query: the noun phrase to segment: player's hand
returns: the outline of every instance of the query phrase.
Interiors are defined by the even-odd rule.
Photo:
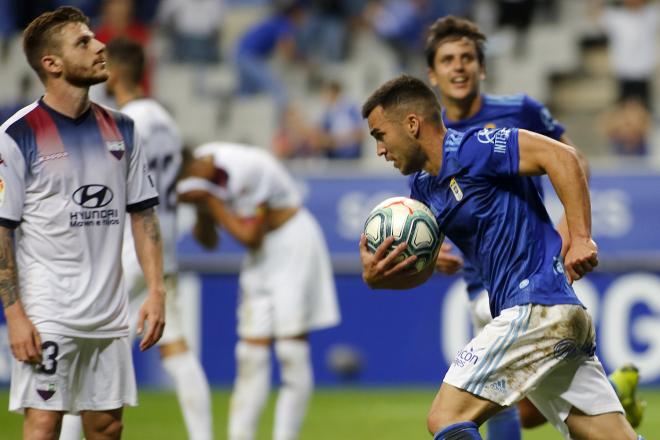
[[[417,274],[417,270],[412,266],[417,257],[413,255],[405,259],[401,260],[402,254],[406,248],[406,244],[402,243],[393,250],[388,253],[389,248],[396,239],[391,236],[385,239],[373,254],[368,251],[366,237],[363,233],[360,238],[360,256],[363,267],[363,281],[372,288],[387,287],[388,280],[400,275],[407,276]]]
[[[143,336],[139,346],[141,351],[145,351],[156,343],[162,336],[165,324],[165,311],[164,306],[165,296],[165,292],[158,292],[154,291],[149,293],[146,299],[140,308],[138,320],[137,333]],[[147,322],[146,331],[144,327],[145,321]]]
[[[18,361],[36,364],[42,363],[42,353],[40,336],[36,328],[24,312],[20,303],[16,303],[5,309],[10,347],[13,355]]]
[[[598,264],[598,251],[596,243],[590,238],[586,239],[572,240],[569,248],[566,254],[564,266],[569,283],[573,284],[573,281],[578,280],[583,277],[586,273],[591,272]]]
[[[454,246],[448,243],[443,243],[440,248],[436,261],[435,266],[436,271],[440,272],[447,275],[451,275],[456,273],[463,267],[464,263],[462,257],[451,252]]]

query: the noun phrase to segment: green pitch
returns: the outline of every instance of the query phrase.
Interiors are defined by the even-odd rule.
[[[425,416],[434,395],[435,390],[371,389],[332,390],[322,389],[315,392],[301,435],[301,440],[367,440],[371,439],[388,440],[431,439],[425,430]],[[186,439],[186,433],[174,393],[142,390],[140,394],[140,407],[125,410],[125,427],[123,439],[130,440],[159,439]],[[648,439],[655,438],[660,431],[660,389],[641,389],[640,394],[648,403],[644,419],[638,432]],[[225,439],[229,394],[228,390],[216,390],[213,395],[213,408],[216,439]],[[21,439],[21,417],[2,410],[0,414],[0,440]],[[546,440],[561,439],[558,433],[548,426],[524,432],[524,440]],[[272,397],[265,412],[257,440],[270,440],[274,402]],[[8,391],[3,389],[0,393],[0,407],[8,408]]]

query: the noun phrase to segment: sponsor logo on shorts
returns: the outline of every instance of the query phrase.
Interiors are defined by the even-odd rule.
[[[461,368],[468,364],[476,365],[480,357],[476,354],[478,350],[471,348],[468,350],[464,349],[459,351],[454,359],[454,363]]]
[[[39,395],[42,399],[46,401],[50,399],[55,394],[56,390],[55,383],[51,383],[47,385],[47,389],[38,389],[36,390]]]
[[[488,388],[500,393],[506,393],[506,383],[505,379],[500,379],[500,380],[493,382],[488,385]]]
[[[568,338],[560,341],[554,346],[554,357],[559,360],[567,360],[583,356],[588,358],[594,355],[596,348],[595,343],[588,342],[581,346],[573,339]]]

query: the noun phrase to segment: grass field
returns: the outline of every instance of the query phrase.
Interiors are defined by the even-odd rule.
[[[425,430],[425,416],[434,394],[433,390],[360,389],[344,390],[321,389],[315,392],[301,436],[301,440],[399,440],[430,439]],[[187,439],[175,395],[171,392],[142,390],[140,394],[140,407],[126,409],[124,439],[131,440],[172,439]],[[648,440],[660,438],[660,390],[640,390],[641,395],[648,403],[645,418],[639,430]],[[213,395],[213,409],[217,440],[226,438],[225,432],[229,394],[228,390],[216,390]],[[0,415],[0,440],[20,439],[22,417],[1,410]],[[524,432],[524,440],[548,440],[561,438],[558,433],[548,426]],[[264,415],[257,440],[270,440],[274,399],[271,399]],[[5,390],[0,390],[0,407],[7,408],[9,393]]]

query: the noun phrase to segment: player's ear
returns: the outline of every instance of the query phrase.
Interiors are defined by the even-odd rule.
[[[406,127],[411,136],[417,138],[420,131],[420,119],[418,115],[411,113],[406,118]]]
[[[480,70],[480,72],[479,77],[481,81],[487,80],[486,79],[486,69],[484,65],[481,65]]]
[[[434,87],[437,87],[438,83],[437,77],[433,69],[429,67],[427,72],[430,84]]]
[[[59,75],[62,71],[62,62],[61,58],[55,55],[46,55],[41,58],[41,64],[43,68],[47,73],[55,75]]]

